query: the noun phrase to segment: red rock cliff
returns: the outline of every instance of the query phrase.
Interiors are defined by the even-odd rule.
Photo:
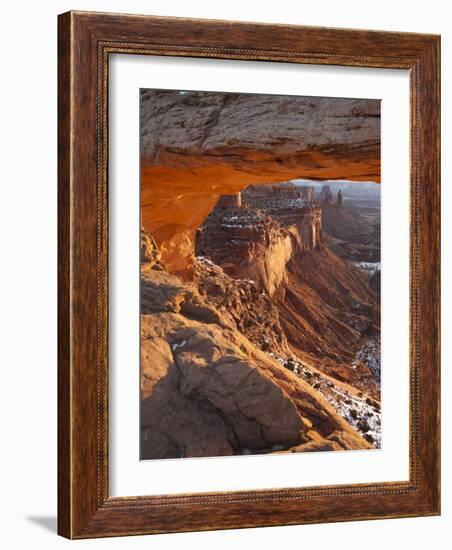
[[[377,100],[327,99],[319,98],[199,92],[181,92],[145,90],[141,97],[141,201],[143,226],[155,237],[169,271],[189,277],[192,271],[194,238],[196,230],[214,207],[220,195],[235,194],[250,185],[285,181],[294,178],[366,180],[380,181],[380,104]]]
[[[240,330],[235,318],[220,305],[200,294],[193,282],[185,283],[167,272],[152,237],[142,231],[141,296],[141,459],[234,455],[288,450],[295,452],[327,450],[370,449],[371,445],[350,425],[322,395],[252,343]],[[220,268],[207,265],[197,265],[205,274],[205,283],[221,280],[230,285]],[[243,289],[239,285],[235,289],[237,295],[243,295]],[[232,294],[221,292],[223,299]]]
[[[221,198],[217,205],[197,232],[196,239],[196,253],[203,257],[207,252],[208,257],[223,268],[229,275],[235,278],[253,280],[271,297],[286,278],[286,265],[295,253],[313,252],[320,247],[322,231],[321,209],[314,204],[292,195],[290,187],[283,185],[253,186],[243,194],[244,207],[236,207]],[[278,186],[278,199],[273,201]]]

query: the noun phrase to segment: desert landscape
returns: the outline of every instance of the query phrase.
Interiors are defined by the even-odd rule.
[[[376,449],[381,446],[380,343],[380,104],[378,100],[301,97],[187,91],[141,90],[140,105],[141,131],[141,360],[140,459],[224,456],[274,453]]]

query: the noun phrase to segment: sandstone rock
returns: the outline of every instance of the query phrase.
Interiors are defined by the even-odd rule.
[[[335,441],[329,441],[324,439],[316,443],[313,441],[291,448],[290,451],[295,453],[302,452],[308,452],[331,451],[344,450],[344,448]]]
[[[142,268],[149,269],[163,269],[161,255],[154,238],[147,232],[141,227],[140,255],[140,260]]]
[[[260,452],[269,452],[275,447],[289,448],[309,442],[314,432],[325,439],[331,434],[345,432],[343,440],[348,448],[370,448],[370,444],[358,435],[312,388],[262,352],[218,314],[206,323],[204,307],[211,309],[190,285],[183,283],[176,277],[162,271],[149,270],[142,273],[142,288],[148,287],[148,297],[141,321],[142,332],[141,349],[141,457],[145,459],[194,456],[215,456],[237,454],[250,449]],[[184,304],[187,300],[197,303],[200,309],[190,309],[190,318],[184,314]]]
[[[141,302],[141,314],[148,314],[165,311],[180,313],[189,318],[195,318],[206,323],[215,323],[221,326],[228,327],[229,325],[227,319],[221,317],[216,309],[200,297],[194,284],[184,283],[174,275],[169,274],[162,269],[147,274],[147,270],[142,270],[141,288],[140,292]]]
[[[228,274],[236,279],[249,279],[257,282],[262,289],[271,297],[286,277],[286,265],[295,253],[312,252],[320,246],[322,233],[321,224],[321,211],[310,203],[299,197],[287,186],[268,186],[271,192],[264,193],[248,192],[243,198],[245,208],[235,208],[230,205],[217,206],[207,218],[198,231],[196,237],[196,253],[203,256],[207,254],[212,261],[222,267]],[[286,200],[282,191],[278,199],[274,198],[275,190],[280,187],[285,191]]]
[[[287,340],[295,355],[334,378],[351,384],[379,400],[380,388],[371,371],[363,365],[349,366],[354,362],[355,354],[361,346],[366,335],[379,328],[379,304],[364,275],[352,265],[335,255],[326,245],[313,254],[294,256],[287,266],[287,279],[276,297],[280,323]]]
[[[339,445],[344,449],[349,449],[353,447],[356,443],[356,437],[352,434],[346,433],[342,431],[338,431],[333,433],[328,436],[328,440],[333,443],[337,443]]]
[[[141,413],[142,426],[147,438],[146,446],[152,445],[154,436],[161,440],[161,435],[170,436],[183,450],[180,456],[199,456],[225,454],[233,454],[244,448],[267,448],[281,443],[292,444],[303,440],[305,425],[294,404],[283,391],[268,378],[246,354],[226,339],[217,325],[206,326],[195,321],[174,318],[175,314],[162,313],[158,321],[147,316],[142,317],[143,329],[146,334],[142,341],[142,377],[145,381]],[[174,328],[163,339],[156,335],[161,331],[160,323],[163,319],[166,328]],[[159,381],[150,392],[148,378],[160,376]],[[154,356],[158,364],[165,362],[164,369],[155,367]]]
[[[155,237],[168,270],[190,278],[193,266],[193,246],[196,230],[215,205],[221,195],[235,195],[249,185],[285,181],[295,178],[332,179],[345,179],[359,181],[380,181],[380,105],[378,100],[363,100],[199,92],[187,92],[144,90],[141,96],[141,178],[142,190],[141,199],[143,226]]]
[[[202,275],[200,283],[206,296],[218,306],[225,305],[227,310],[253,319],[248,310],[254,310],[256,322],[236,323],[236,327],[263,350],[286,356],[294,354],[337,379],[356,386],[379,399],[379,386],[370,370],[360,363],[350,368],[363,337],[379,324],[379,309],[377,300],[365,276],[351,264],[343,260],[323,245],[322,210],[310,200],[306,200],[293,185],[283,185],[254,186],[242,193],[242,209],[227,203],[213,210],[198,231],[196,241],[196,252],[211,264],[210,271],[216,273],[215,282],[217,289],[207,282],[210,277]],[[249,280],[258,291],[256,297],[247,292],[242,296],[234,293],[234,283],[224,283],[225,278],[214,264],[218,264],[235,282],[235,286]],[[273,335],[283,335],[277,342],[270,332],[261,329],[271,318]],[[231,300],[218,299],[219,294],[229,296]],[[271,304],[267,308],[261,295]]]
[[[214,264],[206,258],[197,258],[195,266],[195,275],[199,291],[208,303],[214,306],[216,310],[221,312],[221,320],[226,321],[262,350],[275,352],[282,355],[287,355],[291,353],[285,336],[279,321],[279,314],[277,308],[267,293],[263,292],[256,281],[248,279],[234,279],[224,272],[222,268]]]
[[[237,279],[248,279],[258,282],[259,286],[272,296],[285,277],[285,271],[286,265],[293,253],[293,245],[290,231],[281,231],[280,227],[272,220],[258,215],[247,215],[246,210],[244,215],[237,213],[230,217],[217,218],[216,216],[208,219],[197,236],[196,250],[202,255],[204,250],[208,250],[210,259],[222,266],[226,273]]]

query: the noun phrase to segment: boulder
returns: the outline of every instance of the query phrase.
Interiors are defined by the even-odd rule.
[[[324,438],[335,432],[344,433],[347,449],[370,448],[369,444],[345,422],[325,400],[307,384],[262,352],[217,312],[217,317],[206,320],[204,307],[211,310],[197,291],[166,272],[151,269],[142,273],[142,287],[146,296],[152,295],[141,321],[141,459],[157,458],[230,455],[248,452],[270,452],[276,448],[289,448],[312,441],[309,432],[319,434]],[[184,314],[184,303],[197,301],[200,309],[190,309],[190,316]]]

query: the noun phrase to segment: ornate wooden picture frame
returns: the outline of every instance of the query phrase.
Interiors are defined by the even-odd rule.
[[[58,195],[59,222],[58,265],[59,308],[58,325],[58,456],[58,532],[67,538],[81,538],[387,518],[436,515],[440,513],[440,372],[439,316],[440,312],[440,146],[439,142],[440,38],[432,35],[201,20],[82,12],[69,12],[59,16]],[[149,56],[172,56],[398,69],[408,69],[410,76],[411,141],[410,160],[410,440],[408,481],[279,489],[133,497],[109,497],[108,392],[108,103],[109,55],[122,53]]]

